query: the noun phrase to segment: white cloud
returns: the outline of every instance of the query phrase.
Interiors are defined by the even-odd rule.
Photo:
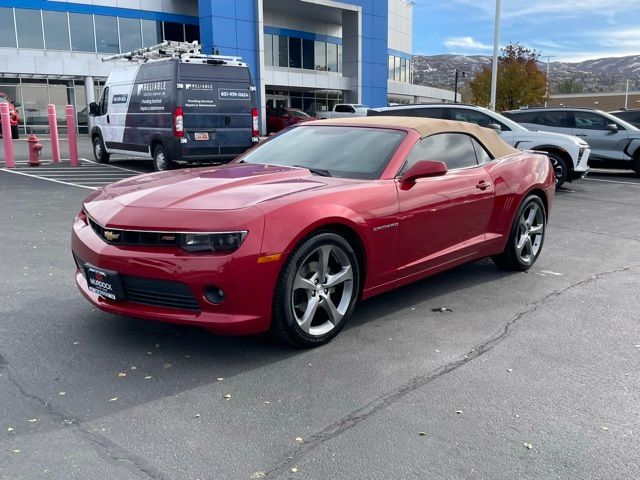
[[[493,48],[490,45],[484,44],[476,40],[470,36],[464,37],[450,37],[445,40],[444,43],[445,46],[450,49],[457,48],[471,50],[489,50]]]

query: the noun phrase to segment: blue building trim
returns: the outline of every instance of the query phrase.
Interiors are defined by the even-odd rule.
[[[335,44],[342,45],[342,38],[338,37],[296,30],[268,26],[264,25],[264,34],[270,34],[291,37]]]
[[[388,55],[395,56],[407,59],[407,60],[411,60],[412,56],[411,54],[389,48],[388,49]]]
[[[0,0],[0,7],[13,7],[23,9],[32,9],[52,11],[59,11],[110,16],[172,22],[196,25],[200,24],[198,17],[192,16],[123,8],[81,4],[42,0]]]

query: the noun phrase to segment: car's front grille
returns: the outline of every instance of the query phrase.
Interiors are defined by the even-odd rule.
[[[190,289],[186,284],[180,282],[143,278],[120,275],[124,291],[128,301],[147,305],[185,310],[200,311],[200,306],[194,297]]]
[[[91,227],[98,236],[104,241],[110,244],[116,245],[141,246],[176,246],[178,243],[178,234],[171,232],[161,232],[139,231],[126,230],[105,228],[91,218],[87,217]]]
[[[200,306],[189,287],[185,284],[181,282],[153,279],[124,275],[120,274],[119,277],[127,301],[135,303],[159,307],[193,311],[201,311]],[[85,273],[84,269],[86,262],[79,257],[74,252],[73,257],[84,277]]]

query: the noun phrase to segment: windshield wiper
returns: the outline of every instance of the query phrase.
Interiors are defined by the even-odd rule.
[[[294,167],[303,168],[307,169],[308,170],[313,174],[321,176],[330,177],[332,177],[331,173],[327,170],[321,169],[312,168],[307,166],[299,165],[293,165]]]

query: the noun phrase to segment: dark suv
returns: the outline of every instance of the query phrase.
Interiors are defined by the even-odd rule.
[[[623,110],[608,112],[611,114],[633,125],[638,128],[640,128],[640,109],[633,109],[629,110]]]
[[[530,108],[503,112],[504,115],[528,128],[574,135],[582,138],[589,143],[591,150],[590,165],[618,168],[633,169],[640,176],[640,130],[629,123],[608,113],[598,110],[583,108],[570,108],[556,107],[554,108]]]

